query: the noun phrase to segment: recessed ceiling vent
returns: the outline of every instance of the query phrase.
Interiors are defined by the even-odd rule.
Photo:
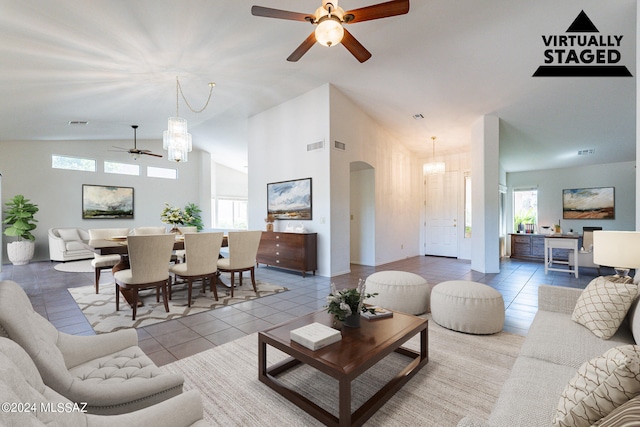
[[[310,152],[308,151],[322,150],[324,147],[324,141],[318,141],[318,142],[307,144],[307,151]]]
[[[90,122],[86,121],[69,121],[68,124],[69,126],[82,125],[86,125]]]
[[[596,149],[585,149],[583,150],[579,150],[578,153],[579,156],[586,155],[590,155],[594,154],[595,150]]]
[[[415,120],[419,120],[424,119],[424,118],[423,114],[419,113],[417,113],[412,116]]]

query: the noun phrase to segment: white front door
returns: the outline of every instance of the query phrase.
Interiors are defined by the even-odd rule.
[[[459,174],[456,170],[440,175],[427,175],[426,184],[425,255],[431,255],[453,257],[458,257],[458,232],[459,228],[457,223],[458,201],[458,178]]]

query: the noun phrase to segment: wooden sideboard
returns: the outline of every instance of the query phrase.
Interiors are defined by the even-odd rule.
[[[545,257],[544,250],[544,242],[545,236],[541,234],[513,233],[515,234],[511,234],[511,258],[544,262]],[[568,260],[568,249],[553,249],[554,259]]]
[[[317,268],[317,233],[266,232],[263,232],[257,255],[257,263],[260,263],[276,267],[300,271],[303,277],[306,277],[306,272],[311,271],[314,275]]]

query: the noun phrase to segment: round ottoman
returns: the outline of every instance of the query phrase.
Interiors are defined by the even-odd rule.
[[[367,303],[379,306],[390,310],[397,311],[409,314],[419,314],[427,312],[429,308],[429,297],[431,289],[426,280],[417,274],[401,271],[381,271],[370,275],[366,280],[366,293],[379,293],[375,297],[366,300]]]
[[[456,331],[474,334],[491,334],[499,332],[503,329],[505,317],[504,301],[500,292],[487,285],[469,281],[447,281],[435,285],[431,294],[431,306],[432,320],[439,325]]]

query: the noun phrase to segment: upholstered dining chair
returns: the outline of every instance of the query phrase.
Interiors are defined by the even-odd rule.
[[[242,286],[242,274],[245,270],[250,272],[251,280],[254,291],[257,292],[255,280],[255,270],[257,253],[260,242],[262,231],[239,231],[228,233],[229,258],[225,258],[219,259],[217,264],[219,272],[227,272],[231,274],[231,295],[233,298],[234,292],[234,276],[237,271],[239,274],[239,285]]]
[[[137,227],[133,229],[133,234],[136,235],[146,235],[161,234],[165,234],[167,233],[166,228],[161,226],[157,227],[147,226],[149,227]]]
[[[189,233],[197,233],[198,231],[197,227],[193,226],[178,226],[177,228],[183,235]],[[174,253],[176,257],[176,262],[185,262],[186,252],[185,250],[176,250]]]
[[[217,267],[218,257],[222,243],[223,237],[223,232],[189,233],[184,235],[186,258],[186,262],[170,266],[169,271],[175,275],[176,281],[181,278],[187,282],[188,295],[187,296],[188,306],[191,307],[192,297],[192,281],[202,279],[202,285],[203,291],[205,291],[206,279],[209,279],[211,291],[217,302],[218,296],[216,287],[217,277]],[[169,297],[171,300],[172,288],[173,283],[170,280],[169,293]]]
[[[99,282],[102,270],[110,269],[114,266],[119,263],[121,258],[119,254],[102,255],[94,254],[94,258],[91,262],[91,264],[94,269],[95,283],[95,291],[97,295],[99,292]],[[125,236],[129,235],[130,229],[128,228],[105,228],[103,229],[89,229],[88,231],[90,240],[104,239],[108,239],[116,237]]]
[[[598,275],[601,275],[600,265],[594,263],[593,252],[593,231],[602,230],[602,227],[590,227],[584,226],[583,231],[582,246],[579,250],[577,255],[578,257],[578,264],[579,268],[582,267],[596,268]],[[574,266],[574,256],[573,251],[569,251],[569,265]]]
[[[167,296],[167,288],[169,284],[169,265],[175,240],[174,234],[158,234],[156,235],[128,236],[127,239],[130,268],[114,273],[116,292],[116,311],[119,310],[120,288],[131,291],[132,297],[131,303],[132,307],[132,320],[135,320],[138,302],[138,291],[142,289],[156,288],[156,300],[159,301],[159,294],[161,290],[166,312],[169,312]]]

